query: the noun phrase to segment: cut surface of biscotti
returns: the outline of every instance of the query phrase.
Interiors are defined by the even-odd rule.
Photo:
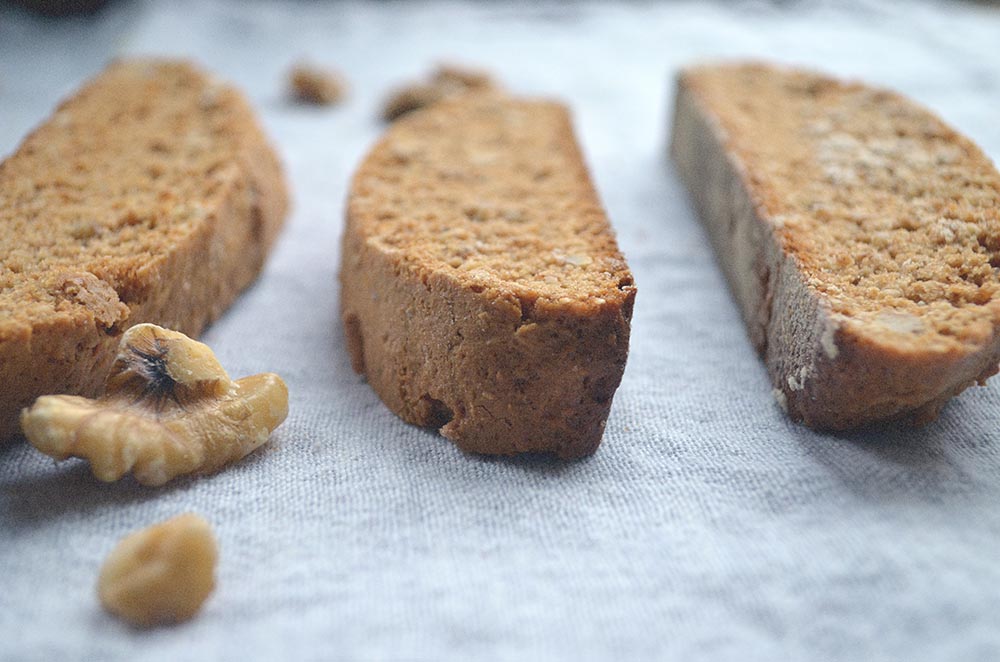
[[[256,276],[284,219],[288,200],[280,166],[242,94],[184,62],[143,59],[116,62],[67,101],[0,166],[0,441],[16,433],[18,412],[40,395],[52,393],[99,394],[122,333],[135,323],[152,322],[194,335],[221,313]]]
[[[932,420],[950,397],[996,373],[1000,348],[1000,176],[987,156],[927,110],[895,93],[800,70],[751,63],[698,66],[679,75],[671,155],[711,238],[754,343],[767,365],[778,400],[793,418],[816,428],[847,429],[882,419],[909,417],[919,421]]]
[[[534,451],[574,457],[592,453],[598,445],[626,360],[635,287],[577,147],[566,108],[559,104],[483,92],[444,101],[396,122],[363,161],[354,179],[349,199],[341,268],[341,307],[352,362],[391,410],[412,424],[437,427],[464,450],[495,455]]]

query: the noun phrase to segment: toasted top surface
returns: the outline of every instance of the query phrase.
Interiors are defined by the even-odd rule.
[[[123,305],[149,284],[148,267],[200,222],[237,172],[238,136],[255,125],[250,111],[240,94],[182,62],[139,60],[116,63],[63,105],[0,166],[0,340],[33,325],[90,314],[110,327]]]
[[[1000,176],[984,153],[929,112],[897,94],[806,72],[755,64],[696,67],[682,74],[682,81],[714,116],[752,188],[751,192],[785,249],[795,255],[809,286],[824,297],[832,311],[885,335],[891,343],[943,350],[986,341],[1000,317],[997,268],[1000,264]]]
[[[537,299],[578,308],[621,302],[633,281],[592,185],[573,135],[567,110],[557,103],[514,99],[499,93],[477,93],[442,102],[397,122],[367,157],[355,178],[349,209],[351,221],[364,232],[367,241],[421,269],[449,274],[474,288],[502,289],[533,305]]]

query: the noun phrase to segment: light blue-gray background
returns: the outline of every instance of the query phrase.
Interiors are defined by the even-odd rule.
[[[128,4],[92,18],[53,24],[0,9],[0,152],[7,153],[56,103],[117,53],[189,55],[248,92],[286,165],[295,209],[262,279],[205,335],[233,376],[277,370],[291,388],[291,416],[262,451],[217,476],[179,481],[161,490],[97,482],[80,461],[56,465],[20,442],[0,449],[0,659],[254,660],[281,659],[478,659],[989,660],[1000,656],[1000,382],[962,394],[929,428],[892,427],[843,437],[816,435],[783,419],[685,195],[664,157],[674,70],[694,58],[750,55],[803,64],[897,88],[936,110],[996,158],[1000,155],[1000,9],[980,5],[908,3],[669,4],[402,3],[362,4],[189,1]],[[541,458],[506,460],[466,456],[440,437],[396,420],[350,369],[337,319],[337,256],[346,188],[353,168],[381,131],[377,106],[391,85],[425,73],[439,59],[488,66],[513,90],[562,98],[572,106],[584,152],[639,284],[631,354],[600,451],[589,460],[565,464]],[[190,509],[214,522],[222,547],[218,589],[199,616],[187,625],[136,632],[101,612],[93,592],[99,564],[118,538],[131,530]],[[345,105],[331,109],[296,108],[283,98],[285,69],[300,56],[337,66],[349,77],[353,92]]]

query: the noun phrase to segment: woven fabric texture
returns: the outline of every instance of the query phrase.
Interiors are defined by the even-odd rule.
[[[901,90],[934,110],[996,157],[1000,156],[1000,10],[989,5],[929,3],[583,3],[300,3],[184,0],[113,5],[96,17],[53,24],[0,8],[0,152],[6,153],[65,96],[117,54],[185,55],[248,92],[286,166],[295,206],[264,275],[204,337],[233,377],[271,370],[283,375],[291,391],[290,417],[261,451],[216,476],[176,481],[161,489],[97,482],[82,461],[52,462],[21,441],[0,448],[0,660],[625,659],[990,660],[1000,658],[1000,380],[962,394],[928,427],[885,426],[853,435],[821,435],[792,424],[781,414],[693,210],[665,155],[675,71],[695,59],[749,56],[802,64]],[[353,170],[380,133],[379,103],[394,84],[423,75],[440,60],[490,68],[513,91],[560,98],[572,106],[579,139],[638,285],[629,362],[599,451],[589,460],[567,463],[544,458],[493,459],[464,455],[439,435],[401,423],[350,368],[338,316],[337,266],[345,196]],[[194,621],[175,627],[135,631],[101,611],[94,590],[100,563],[121,535],[186,510],[213,521],[222,547],[217,590]],[[296,106],[284,98],[286,69],[300,57],[338,67],[351,82],[346,104],[328,110]]]

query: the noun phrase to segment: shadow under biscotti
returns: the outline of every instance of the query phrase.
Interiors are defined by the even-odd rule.
[[[466,457],[488,464],[501,465],[525,472],[553,476],[557,476],[569,473],[584,467],[595,455],[571,459],[562,459],[551,453],[532,452],[513,455],[488,455],[463,452]]]
[[[550,453],[523,453],[515,455],[492,455],[472,452],[461,449],[457,444],[439,433],[437,428],[411,425],[398,418],[373,396],[376,401],[372,408],[385,410],[378,412],[387,418],[392,416],[393,424],[398,426],[399,436],[388,450],[410,465],[419,465],[431,462],[447,466],[458,458],[470,468],[480,466],[485,470],[490,467],[507,468],[524,473],[550,477],[564,475],[586,466],[593,456],[569,460],[563,460]]]
[[[22,447],[27,445],[27,441],[21,436],[18,436],[13,439],[8,440],[0,443],[0,467],[2,467],[6,461],[8,457],[13,457]],[[4,475],[3,469],[0,469],[0,476]]]
[[[108,507],[133,505],[160,498],[168,494],[190,490],[200,481],[211,480],[213,475],[198,475],[180,476],[161,486],[155,487],[141,485],[130,474],[114,482],[103,482],[93,475],[86,461],[74,458],[57,463],[33,449],[28,443],[22,441],[21,448],[9,460],[18,463],[21,469],[16,477],[0,471],[0,519],[11,530],[35,528],[70,514],[83,515]],[[253,471],[255,466],[267,460],[271,450],[266,445],[223,471]],[[6,463],[9,458],[0,458],[0,463]]]
[[[1000,460],[993,434],[995,428],[985,416],[976,416],[975,403],[967,401],[956,401],[948,404],[937,419],[925,425],[915,425],[909,420],[899,420],[873,424],[857,430],[841,432],[820,432],[789,422],[790,434],[808,454],[822,464],[857,496],[876,501],[917,498],[936,501],[971,491],[983,472],[988,473]]]
[[[37,472],[11,480],[0,480],[0,490],[5,502],[3,518],[11,529],[33,528],[58,519],[68,514],[83,514],[110,506],[134,504],[157,498],[168,492],[183,488],[187,480],[179,479],[158,488],[144,487],[129,476],[113,483],[105,483],[94,477],[87,463],[79,460],[68,460],[57,465],[52,463],[49,471]]]

